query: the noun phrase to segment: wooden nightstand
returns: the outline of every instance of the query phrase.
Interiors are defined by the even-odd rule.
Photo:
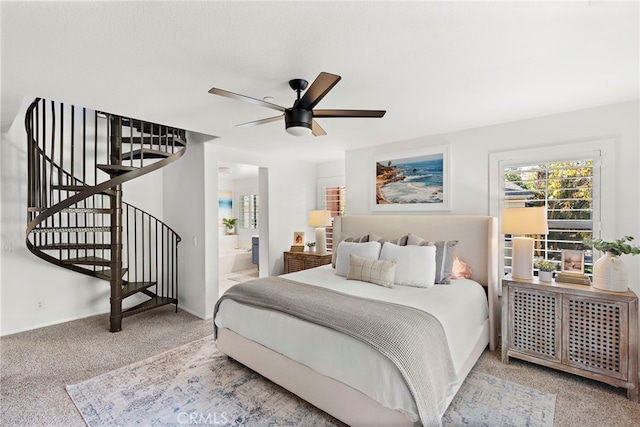
[[[332,254],[330,253],[319,254],[314,252],[292,252],[286,251],[284,254],[284,273],[290,273],[308,269],[332,263]]]
[[[627,397],[631,400],[638,402],[638,298],[631,290],[624,293],[604,291],[589,286],[555,282],[550,283],[517,279],[506,276],[503,281],[502,354],[502,363],[508,363],[509,357],[513,357],[596,380],[627,389]]]

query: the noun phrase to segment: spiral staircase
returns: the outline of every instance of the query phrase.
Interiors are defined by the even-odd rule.
[[[28,142],[28,197],[28,224],[26,230],[26,245],[31,252],[44,260],[64,268],[110,282],[110,332],[121,331],[124,317],[169,304],[178,305],[178,244],[181,239],[171,228],[153,216],[123,201],[123,184],[165,166],[181,157],[187,148],[184,130],[37,98],[28,108],[25,119]],[[133,302],[123,309],[123,302],[127,297]]]

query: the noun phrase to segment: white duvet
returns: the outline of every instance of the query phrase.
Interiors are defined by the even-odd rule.
[[[305,322],[281,313],[246,306],[227,299],[221,303],[214,323],[220,328],[227,328],[250,340],[259,343],[324,375],[344,383],[360,391],[386,407],[400,411],[414,422],[419,420],[415,403],[400,373],[394,364],[371,347],[355,339],[330,329]],[[391,289],[338,276],[332,266],[328,265],[281,276],[288,279],[319,286],[362,297],[406,305],[431,313],[441,322],[446,334],[455,368],[458,373],[482,334],[482,326],[488,316],[488,305],[484,288],[476,282],[465,279],[455,279],[448,285],[437,285],[430,288],[420,288],[397,286]]]

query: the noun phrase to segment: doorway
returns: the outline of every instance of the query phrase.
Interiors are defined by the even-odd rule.
[[[218,162],[218,210],[219,222],[218,227],[219,257],[218,261],[219,287],[219,296],[235,284],[254,279],[259,276],[260,218],[259,212],[261,208],[259,166],[226,162]]]

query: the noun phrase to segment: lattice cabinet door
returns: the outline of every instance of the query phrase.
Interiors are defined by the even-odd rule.
[[[561,296],[556,293],[517,287],[509,287],[508,292],[509,310],[508,331],[509,349],[515,351],[556,362],[561,362],[561,314],[562,306]]]
[[[620,302],[603,300],[594,298],[563,295],[563,354],[562,363],[567,365],[612,377],[626,380],[628,376],[628,329],[629,321],[628,304]]]
[[[543,283],[536,278],[532,280],[516,279],[506,276],[503,280],[502,361],[507,364],[512,357],[607,383],[616,387],[625,387],[630,400],[637,402],[639,397],[638,379],[638,298],[632,291],[622,292],[610,292],[587,286],[559,282]]]

